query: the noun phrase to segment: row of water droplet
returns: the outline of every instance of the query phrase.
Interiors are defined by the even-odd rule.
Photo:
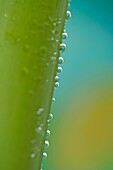
[[[55,88],[58,88],[60,84],[59,83],[60,78],[59,77],[59,73],[61,73],[63,69],[62,68],[62,64],[64,64],[64,58],[60,56],[58,60],[58,64],[57,75],[55,77]],[[63,43],[61,44],[60,45],[59,49],[60,51],[61,56],[63,52],[65,52],[67,47],[65,43]],[[64,40],[68,39],[68,35],[65,29],[64,28],[64,32],[62,34],[62,40]],[[67,9],[66,16],[66,24],[67,22],[71,17],[71,12],[68,10]],[[48,124],[50,124],[53,118],[53,114],[51,113],[50,113],[48,121],[47,119]],[[49,146],[49,141],[47,140],[45,140],[44,148],[47,149]],[[43,159],[46,159],[47,157],[47,153],[45,152],[43,152]],[[47,139],[50,135],[50,130],[47,130],[46,135]],[[53,102],[55,102],[55,98],[53,96],[52,101]],[[69,0],[68,7],[69,8],[70,6],[70,2]],[[42,170],[42,168],[40,169]]]

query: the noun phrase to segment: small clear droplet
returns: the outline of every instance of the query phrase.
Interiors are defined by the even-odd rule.
[[[55,76],[55,82],[58,82],[60,79],[58,76]]]
[[[58,21],[58,24],[61,24],[61,21]]]
[[[67,11],[66,16],[67,21],[68,20],[71,19],[72,16],[70,11]]]
[[[33,160],[36,156],[36,154],[34,153],[33,154],[32,152],[31,157]]]
[[[52,30],[52,34],[55,34],[55,30]]]
[[[55,82],[55,88],[58,88],[59,86],[59,82]]]
[[[62,43],[61,45],[60,43],[60,53],[64,52],[66,49],[66,44]]]
[[[59,64],[64,64],[64,60],[61,56],[58,61]]]
[[[45,143],[44,147],[47,148],[49,147],[49,141],[45,141]]]
[[[43,159],[46,159],[47,157],[47,153],[45,151],[43,154]]]
[[[68,2],[68,8],[70,8],[70,2]]]
[[[53,26],[56,27],[57,23],[56,24],[54,21]]]
[[[57,42],[59,42],[58,38],[56,41]]]
[[[47,129],[46,136],[49,137],[51,133],[49,129],[48,131]]]
[[[57,52],[54,52],[54,56],[58,55],[57,54]]]
[[[35,130],[37,133],[41,133],[42,131],[42,126],[41,128],[40,126],[35,129]]]
[[[51,41],[54,41],[54,38],[52,36]]]
[[[63,34],[62,32],[62,37],[63,39],[67,39],[68,37],[68,35],[65,31]]]
[[[58,67],[58,68],[57,72],[60,73],[62,72],[62,67]]]
[[[55,102],[55,98],[53,96],[52,101],[53,102]]]
[[[53,114],[51,114],[50,113],[49,118],[47,121],[49,124],[51,122],[53,118]]]

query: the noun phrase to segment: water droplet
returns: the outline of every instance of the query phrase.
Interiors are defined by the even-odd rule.
[[[55,88],[58,88],[59,86],[59,82],[55,82]]]
[[[61,24],[61,21],[58,21],[58,24]]]
[[[33,154],[32,152],[31,157],[33,160],[36,156],[36,154],[34,153]]]
[[[56,41],[57,42],[59,42],[58,38]]]
[[[53,118],[53,114],[51,114],[50,113],[49,118],[47,121],[49,124],[51,122]]]
[[[67,11],[66,15],[66,19],[69,20],[72,16],[70,11]]]
[[[44,82],[49,83],[49,79],[45,79],[47,80]]]
[[[43,159],[46,159],[47,157],[47,153],[45,151],[43,154]]]
[[[59,64],[64,64],[64,60],[61,56],[58,61]]]
[[[62,67],[58,67],[58,68],[57,72],[60,73],[62,72]]]
[[[54,52],[54,56],[57,55],[57,52]]]
[[[52,101],[53,102],[55,102],[55,98],[53,96]]]
[[[4,13],[4,17],[7,17],[9,15],[6,13]]]
[[[54,41],[54,38],[52,36],[51,41]]]
[[[58,76],[55,76],[55,82],[58,82],[60,79]]]
[[[51,133],[49,129],[48,131],[47,129],[46,136],[49,137]]]
[[[60,53],[64,52],[66,49],[66,44],[62,43],[61,45],[60,43]]]
[[[63,39],[67,39],[68,37],[68,35],[65,31],[63,34],[62,32],[62,37]]]
[[[68,3],[68,8],[70,8],[70,3]]]
[[[56,27],[57,23],[55,22],[54,21],[53,26]]]
[[[42,129],[42,127],[39,127],[34,130],[38,133],[41,133]]]
[[[52,34],[55,34],[55,30],[52,30]]]
[[[42,114],[44,112],[44,108],[39,108],[37,112],[38,115]]]
[[[44,147],[47,148],[49,147],[49,141],[45,141],[45,143]]]

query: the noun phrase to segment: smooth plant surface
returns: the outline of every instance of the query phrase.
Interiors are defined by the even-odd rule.
[[[60,46],[62,39],[62,34],[65,22],[65,19],[68,1],[66,0],[44,0],[46,1],[38,0],[14,0],[10,1],[6,0],[0,0],[0,95],[0,164],[0,170],[40,170],[41,166],[43,151],[43,147],[45,139],[48,123],[49,114],[51,105],[54,88],[55,80],[54,80],[57,70],[58,63],[58,59],[60,54]]]

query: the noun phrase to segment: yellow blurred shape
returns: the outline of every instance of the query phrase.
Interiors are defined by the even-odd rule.
[[[74,97],[71,102],[70,109],[66,110],[65,109],[65,114],[69,116],[65,117],[67,118],[63,117],[64,119],[62,124],[59,128],[59,132],[57,140],[57,145],[55,156],[55,160],[56,158],[58,165],[59,163],[59,169],[66,170],[104,170],[98,167],[100,166],[101,167],[105,165],[109,164],[113,157],[113,90],[112,86],[108,88],[104,88],[99,91],[99,90],[94,91],[93,93],[89,94],[84,98],[80,100],[78,104],[74,103]],[[107,168],[105,168],[105,170],[110,170]],[[112,162],[112,167],[113,165],[113,160]]]

